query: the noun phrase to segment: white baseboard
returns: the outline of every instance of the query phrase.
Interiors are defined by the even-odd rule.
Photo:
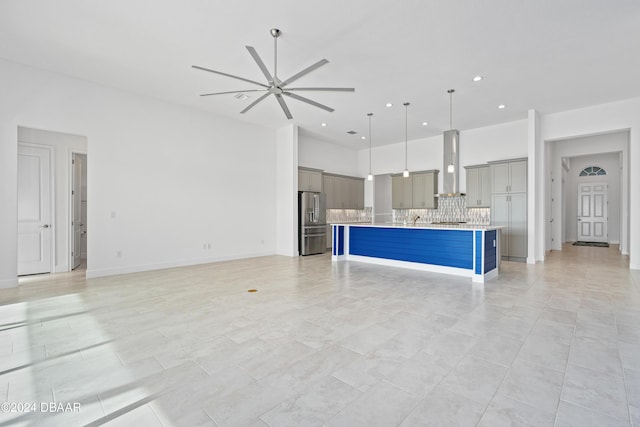
[[[150,271],[181,267],[219,262],[240,259],[252,258],[265,256],[276,255],[274,252],[258,252],[256,253],[242,254],[226,256],[217,256],[186,260],[181,260],[162,263],[129,266],[97,269],[87,269],[86,274],[86,279],[94,278]]]
[[[0,282],[0,289],[5,289],[17,287],[19,284],[17,276],[16,278],[6,279],[1,279]]]

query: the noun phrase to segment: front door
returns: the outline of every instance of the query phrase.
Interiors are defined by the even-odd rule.
[[[607,207],[608,203],[607,198],[607,185],[604,183],[578,183],[578,241],[608,242],[607,225],[608,218]]]
[[[52,248],[52,229],[50,168],[51,154],[48,148],[24,145],[19,144],[18,151],[18,275],[25,275],[51,272]]]

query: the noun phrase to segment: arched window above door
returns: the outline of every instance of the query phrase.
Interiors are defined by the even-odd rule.
[[[590,166],[585,168],[580,172],[579,176],[588,176],[605,175],[607,174],[605,170],[597,166]]]

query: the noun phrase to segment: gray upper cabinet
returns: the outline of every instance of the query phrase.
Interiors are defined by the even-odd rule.
[[[431,172],[416,173],[412,175],[413,187],[412,207],[418,209],[433,209],[437,208],[437,202],[438,200],[436,196],[437,192],[437,171],[429,171]]]
[[[328,174],[322,174],[323,191],[326,196],[326,205],[327,209],[364,209],[364,180],[360,178],[343,176]]]
[[[410,177],[406,178],[401,175],[392,175],[392,209],[409,209],[413,207],[413,181]]]
[[[392,175],[392,209],[432,209],[437,208],[437,189],[438,183],[437,179],[439,171],[433,170],[431,171],[417,172],[413,173],[409,178],[405,178],[402,174]]]
[[[321,171],[317,170],[303,169],[298,169],[298,191],[305,191],[322,192],[322,175]]]
[[[349,198],[353,207],[351,209],[364,209],[364,180],[359,178],[351,178],[350,181],[350,187]]]
[[[492,191],[494,194],[499,193],[508,193],[527,192],[527,164],[526,160],[517,160],[517,161],[494,163],[490,165],[492,178]]]
[[[491,207],[491,173],[489,165],[479,165],[477,166],[466,166],[466,194],[467,206],[468,208],[481,207]]]

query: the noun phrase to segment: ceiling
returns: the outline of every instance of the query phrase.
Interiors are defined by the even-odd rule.
[[[431,137],[449,129],[449,89],[453,87],[453,127],[463,130],[526,119],[529,108],[545,114],[640,96],[640,3],[636,0],[538,0],[534,1],[478,0],[324,0],[320,2],[286,0],[254,1],[180,0],[1,0],[0,5],[0,57],[9,60],[260,125],[276,128],[294,122],[307,134],[358,149],[367,147],[367,113],[372,111],[372,142],[374,146],[405,141],[404,102],[408,102],[408,139]],[[254,46],[271,71],[273,64],[273,39],[268,30],[278,28],[283,32],[278,41],[278,75],[284,79],[325,57],[331,62],[297,81],[296,86],[356,87],[355,93],[304,92],[299,94],[336,109],[333,114],[286,97],[293,119],[287,120],[274,97],[270,97],[245,114],[238,113],[257,96],[241,102],[232,94],[200,98],[201,93],[255,89],[254,85],[190,68],[197,65],[264,82],[264,77],[244,46]],[[476,74],[484,77],[479,83],[471,81]]]

